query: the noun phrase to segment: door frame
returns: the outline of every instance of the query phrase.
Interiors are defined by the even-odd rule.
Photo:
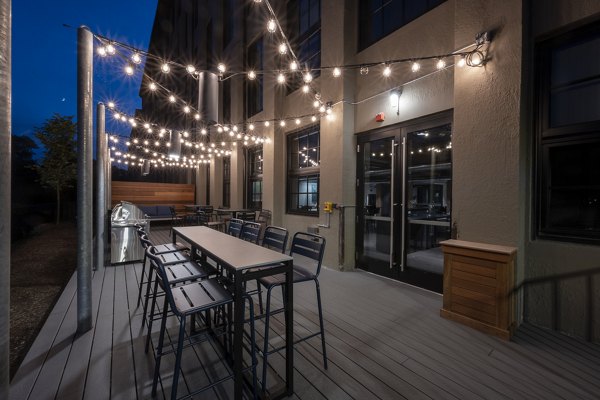
[[[362,179],[363,155],[364,143],[393,137],[398,145],[396,148],[395,173],[393,186],[395,203],[390,204],[394,217],[394,222],[392,226],[394,242],[390,249],[393,256],[394,269],[388,274],[380,274],[393,279],[400,279],[400,272],[406,264],[406,250],[407,246],[406,223],[407,214],[405,205],[407,201],[405,161],[406,141],[408,133],[424,129],[432,128],[449,123],[453,125],[453,109],[446,110],[395,124],[373,129],[355,134],[357,146],[356,151],[356,180],[357,184],[356,191],[357,208],[356,213],[355,252],[355,266],[359,269],[359,254],[363,248],[364,230],[360,215],[364,218],[363,199],[360,195],[364,193],[364,180]]]

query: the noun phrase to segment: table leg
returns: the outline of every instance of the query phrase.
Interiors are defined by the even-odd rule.
[[[242,271],[236,269],[234,279],[234,329],[233,352],[234,391],[234,399],[242,399],[243,385],[243,349],[242,345],[244,324],[244,300],[243,298]]]
[[[288,267],[286,275],[286,302],[287,306],[285,310],[286,341],[286,392],[287,396],[293,395],[293,378],[294,374],[293,367],[293,355],[294,357],[293,344],[294,340],[293,333],[293,286],[293,263],[291,260],[287,262]]]

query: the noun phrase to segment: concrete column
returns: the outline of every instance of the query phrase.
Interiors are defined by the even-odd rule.
[[[93,52],[93,37],[88,27],[82,26],[78,29],[77,71],[77,91],[78,95],[77,122],[78,139],[77,148],[78,152],[77,189],[77,221],[78,237],[77,272],[77,312],[78,332],[82,333],[92,329],[92,311],[91,274],[93,262],[93,186],[92,144],[93,140],[92,124],[93,112],[92,108]]]
[[[244,204],[244,153],[243,146],[239,145],[232,151],[231,158],[231,173],[230,186],[231,190],[230,207],[233,208],[241,208]]]
[[[10,277],[11,209],[11,18],[11,0],[0,0],[0,256],[0,386],[0,398],[8,399],[9,390],[9,351]]]
[[[211,165],[209,181],[210,183],[210,196],[209,203],[215,207],[222,205],[223,201],[223,161],[222,157],[215,157]]]
[[[105,231],[106,203],[106,174],[107,152],[107,143],[105,131],[105,107],[103,103],[98,103],[97,108],[96,136],[97,158],[96,164],[97,170],[97,175],[95,196],[96,200],[96,223],[95,227],[96,239],[96,260],[95,269],[104,268],[104,257],[106,233]]]

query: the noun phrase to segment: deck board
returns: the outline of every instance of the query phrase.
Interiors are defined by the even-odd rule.
[[[324,269],[320,278],[322,290],[329,368],[323,369],[320,338],[316,337],[295,347],[295,399],[463,399],[478,398],[501,399],[548,399],[571,398],[594,399],[600,391],[600,346],[530,325],[523,325],[509,343],[440,317],[441,296],[362,272],[340,272]],[[137,307],[138,284],[141,272],[141,262],[108,267],[95,272],[92,282],[93,330],[76,336],[76,274],[69,282],[11,383],[10,399],[149,399],[154,365],[153,353],[144,354],[145,329],[141,328],[141,307]],[[179,396],[231,371],[210,341],[184,351]],[[315,330],[319,324],[313,284],[295,285],[295,336]],[[169,398],[174,355],[164,356],[157,398]],[[269,355],[269,383],[277,386],[285,369],[285,358],[282,352]],[[230,381],[193,398],[227,400],[233,398],[233,387]],[[281,343],[284,332],[283,315],[272,318],[271,345]],[[169,228],[154,226],[150,237],[157,243],[170,242]],[[257,339],[260,347],[264,336],[264,322],[256,321]],[[168,340],[172,340],[177,332],[176,320],[170,316]],[[281,304],[281,291],[275,290],[273,296],[274,308]],[[159,327],[155,322],[152,334],[152,346],[156,345]]]

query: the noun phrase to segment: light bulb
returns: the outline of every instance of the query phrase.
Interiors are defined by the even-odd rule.
[[[184,113],[190,113],[190,111],[191,111],[189,106],[185,105],[183,109]]]
[[[223,141],[221,142],[221,146],[225,146],[226,143]]]
[[[200,114],[196,113],[194,116],[194,117],[196,120],[200,120],[201,117]]]
[[[202,130],[201,128],[201,133],[202,135],[206,135],[207,134],[207,130],[203,128]]]
[[[169,73],[170,71],[170,65],[169,67],[168,63],[163,63],[161,67],[161,71],[164,73]]]
[[[186,131],[184,131],[183,134],[183,136],[187,138],[188,136],[189,138],[189,133]]]
[[[217,68],[220,73],[224,73],[226,71],[226,67],[223,63],[219,63],[217,67]]]
[[[133,53],[132,57],[131,55],[131,60],[136,64],[140,64],[142,60],[141,59],[140,55],[137,53]]]
[[[269,121],[265,121],[264,123],[265,127],[269,127],[270,123]]]
[[[320,102],[317,100],[316,99],[313,103],[313,105],[316,109],[317,108],[320,106]]]
[[[121,117],[119,113],[115,113],[114,116],[115,119],[120,120],[120,116]]]
[[[303,85],[302,89],[303,93],[309,93],[310,89],[310,86],[308,84],[304,84],[306,85]]]
[[[221,133],[223,132],[223,127],[219,126],[217,129],[218,132]]]
[[[290,66],[290,70],[294,71],[298,69],[298,64],[295,60],[291,62]]]
[[[238,128],[235,124],[232,128],[233,131],[236,132],[238,131]]]
[[[389,77],[391,74],[391,67],[388,65],[386,65],[383,71],[383,76],[385,77]]]
[[[152,91],[158,90],[157,89],[157,85],[153,82],[152,81],[149,85],[149,89]]]
[[[156,146],[160,146],[160,142],[159,141],[155,141],[154,145]]]
[[[421,66],[420,65],[418,62],[413,62],[411,66],[411,70],[414,72],[418,72],[419,71]]]
[[[317,120],[317,117],[313,115],[311,118],[311,121],[314,122]]]
[[[437,63],[436,64],[436,68],[439,70],[443,69],[446,65],[446,63],[443,59],[439,59]]]
[[[125,73],[130,76],[134,74],[134,69],[131,65],[127,65],[124,70],[125,70]]]
[[[296,118],[295,121],[296,125],[300,125],[301,121],[299,118]]]
[[[270,19],[267,24],[267,29],[269,32],[273,33],[275,32],[277,27],[276,23],[274,19]]]
[[[186,69],[188,73],[193,74],[196,70],[195,66],[194,66],[190,64],[186,66]]]
[[[100,56],[105,57],[107,54],[106,48],[104,47],[99,47],[97,50],[97,52]]]
[[[234,131],[230,131],[229,134],[230,138],[231,137],[235,136],[235,132]]]
[[[334,68],[332,73],[334,77],[338,77],[341,76],[341,69],[337,67]]]
[[[285,83],[286,79],[284,74],[283,73],[279,73],[277,76],[277,82],[281,84]]]
[[[256,73],[252,70],[250,71],[249,71],[247,75],[248,79],[253,80],[256,78]]]
[[[280,121],[280,126],[283,127],[285,127],[286,126],[286,122],[283,120]]]
[[[278,47],[278,50],[281,55],[282,55],[286,54],[288,49],[286,44],[285,43],[281,43]]]
[[[326,109],[324,105],[321,105],[319,108],[319,112],[323,113],[324,111],[325,113]]]
[[[110,55],[114,55],[116,51],[115,47],[111,44],[110,44],[106,46],[106,52]]]
[[[310,72],[306,72],[303,76],[303,79],[305,83],[310,83],[313,79],[313,77],[311,73]]]
[[[462,68],[463,67],[466,65],[466,61],[464,57],[461,56],[458,62],[457,61],[457,66]]]
[[[108,103],[108,107],[112,109],[113,108],[115,107],[115,103],[111,101],[109,102]]]
[[[148,123],[144,123],[144,128],[149,129],[150,128],[150,124]]]
[[[241,139],[242,138],[242,134],[240,133],[239,132],[236,136],[237,139]],[[234,144],[235,146],[235,143]]]
[[[169,101],[172,103],[175,103],[176,99],[174,95],[170,95],[169,97]]]

